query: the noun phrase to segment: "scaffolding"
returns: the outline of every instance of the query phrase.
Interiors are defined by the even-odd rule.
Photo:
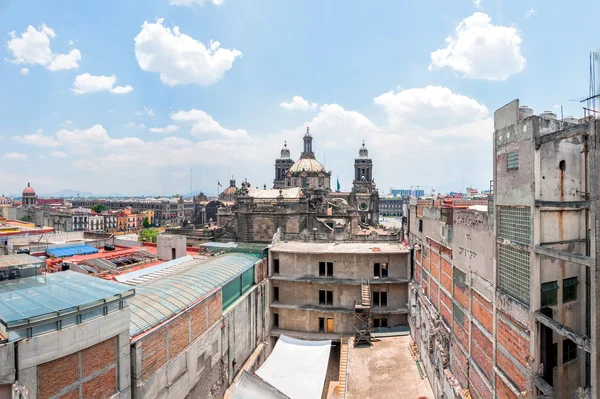
[[[361,298],[358,302],[355,298],[354,327],[354,347],[363,344],[372,345],[371,340],[372,337],[371,332],[371,293],[369,281],[361,280]]]

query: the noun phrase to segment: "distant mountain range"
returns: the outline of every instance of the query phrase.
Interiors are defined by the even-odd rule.
[[[104,193],[95,193],[84,191],[79,191],[71,189],[65,189],[60,191],[49,193],[40,193],[37,195],[41,198],[77,198],[78,196],[81,198],[109,198],[122,197],[126,198],[135,197],[143,197],[140,195],[126,195],[118,192]],[[186,198],[199,195],[201,191],[195,190],[191,192],[182,194],[184,198]],[[20,198],[22,194],[12,193],[5,195],[9,198],[11,197]],[[216,197],[216,195],[212,193],[207,193],[203,193],[209,197]],[[169,198],[174,194],[169,194],[159,196]],[[157,195],[145,195],[145,197],[154,197]]]

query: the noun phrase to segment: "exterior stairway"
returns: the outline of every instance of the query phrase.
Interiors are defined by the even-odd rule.
[[[359,300],[355,300],[354,327],[354,347],[363,344],[371,345],[371,296],[370,285],[367,279],[366,280],[361,281],[361,297]]]
[[[339,383],[336,388],[336,394],[341,395],[345,395],[346,389],[347,364],[348,362],[348,342],[342,338],[340,342],[341,345],[340,350],[340,355],[339,378]]]

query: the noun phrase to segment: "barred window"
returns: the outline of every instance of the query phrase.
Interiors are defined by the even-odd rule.
[[[464,317],[465,317],[463,312],[460,308],[460,307],[455,304],[454,302],[453,307],[454,320],[462,326],[464,327]]]
[[[577,277],[569,278],[563,280],[563,303],[573,301],[577,299],[577,287],[579,283]]]
[[[502,291],[527,305],[530,303],[529,297],[530,275],[530,257],[529,253],[520,251],[507,246],[501,245],[499,248],[499,287]]]
[[[525,244],[531,244],[531,222],[530,207],[499,206],[499,237],[502,238]]]
[[[455,267],[453,271],[455,284],[461,288],[464,289],[466,288],[466,274],[462,271],[459,269]]]
[[[557,304],[557,295],[558,285],[556,281],[545,283],[541,284],[541,306],[543,307],[555,305]]]
[[[516,169],[518,169],[518,152],[515,151],[507,154],[507,170]]]

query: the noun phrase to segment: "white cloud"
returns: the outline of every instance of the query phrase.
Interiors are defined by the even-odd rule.
[[[202,85],[210,85],[221,79],[227,71],[231,69],[234,60],[242,55],[241,51],[221,48],[219,41],[210,41],[208,47],[201,42],[185,34],[181,33],[178,26],[171,28],[163,26],[163,19],[158,19],[156,23],[143,22],[142,29],[135,39],[135,55],[141,69],[150,72],[158,72],[163,83],[170,86],[192,83]]]
[[[105,128],[101,125],[95,125],[88,129],[76,129],[70,130],[62,129],[56,133],[57,138],[61,143],[74,144],[83,144],[87,145],[104,143],[110,140]]]
[[[5,153],[3,156],[4,159],[13,160],[24,160],[28,159],[27,155],[25,154],[13,152],[11,153]]]
[[[473,0],[473,4],[478,8],[480,8],[482,5],[482,0]]]
[[[74,69],[78,68],[81,58],[81,54],[79,50],[75,49],[66,54],[56,53],[52,51],[50,44],[50,40],[56,37],[56,33],[44,24],[38,30],[31,25],[18,37],[15,31],[9,33],[11,38],[7,43],[7,48],[12,54],[14,58],[8,61],[18,64],[22,64],[41,65],[52,71]]]
[[[71,120],[67,120],[63,123],[58,124],[59,127],[64,127],[69,125],[73,125],[75,123]]]
[[[466,96],[454,93],[448,88],[436,86],[427,86],[423,88],[401,90],[396,93],[392,91],[382,94],[374,99],[375,103],[383,107],[388,116],[388,122],[391,127],[401,129],[406,125],[415,126],[422,126],[428,128],[435,128],[460,124],[477,119],[486,118],[489,113],[486,106]]]
[[[69,90],[79,95],[84,94],[105,91],[115,94],[124,94],[132,92],[133,88],[129,85],[125,86],[115,86],[116,80],[117,80],[115,75],[109,76],[95,76],[87,73],[76,76],[74,83],[74,87]]]
[[[69,45],[73,45],[74,44],[73,40],[68,40],[67,44]]]
[[[526,13],[525,17],[528,18],[532,16],[533,14],[537,12],[536,10],[531,8],[532,9],[529,9]]]
[[[35,132],[36,134],[40,134],[43,133],[44,130],[41,128],[37,129]]]
[[[29,73],[29,69],[27,68],[21,68],[20,70],[20,74],[23,75],[27,75]]]
[[[156,115],[155,114],[153,110],[148,108],[145,105],[144,107],[144,111],[135,111],[132,113],[136,116],[140,116],[144,115],[151,116],[151,117]]]
[[[172,133],[178,130],[180,128],[176,125],[167,125],[169,126],[158,128],[160,127],[154,127],[149,129],[150,132],[155,133]]]
[[[279,105],[286,110],[302,110],[300,111],[314,110],[318,107],[316,103],[309,104],[307,100],[300,96],[294,96],[291,102],[287,103],[283,102]]]
[[[124,126],[127,128],[145,128],[145,125],[143,124],[135,124],[135,123],[130,121]]]
[[[169,5],[184,6],[192,6],[196,4],[200,6],[203,6],[204,4],[209,2],[217,6],[222,4],[224,0],[171,0]]]
[[[171,115],[171,119],[175,121],[186,122],[194,122],[191,131],[192,135],[198,138],[206,139],[210,140],[216,138],[223,138],[240,140],[249,139],[249,136],[246,131],[241,129],[231,130],[223,127],[204,111],[195,109],[192,109],[188,111],[180,111]]]
[[[520,72],[526,67],[526,60],[521,53],[521,39],[515,27],[498,26],[491,24],[491,19],[486,13],[476,12],[471,16],[464,19],[458,26],[454,34],[446,38],[446,48],[439,49],[431,53],[431,62],[429,69],[448,67],[462,74],[462,77],[472,79],[505,80],[512,75]]]
[[[22,144],[34,145],[46,147],[55,147],[60,145],[60,143],[52,138],[51,136],[47,136],[40,133],[37,133],[28,135],[22,136],[13,136],[12,139]]]
[[[50,154],[54,157],[57,158],[66,158],[67,155],[63,152],[58,151],[54,151]]]

